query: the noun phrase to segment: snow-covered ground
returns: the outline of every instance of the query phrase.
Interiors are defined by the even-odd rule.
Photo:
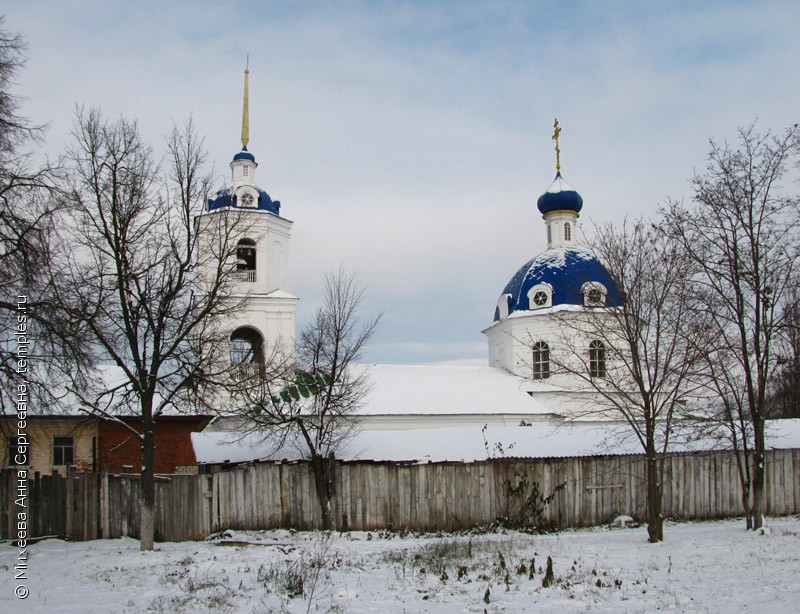
[[[29,597],[23,602],[14,596],[17,549],[6,543],[0,546],[0,611],[5,612],[243,612],[538,612],[545,611],[642,612],[797,612],[800,601],[800,517],[770,519],[770,531],[764,536],[745,531],[741,520],[666,525],[664,544],[647,544],[645,528],[601,528],[546,535],[508,534],[398,536],[361,533],[230,532],[206,542],[158,543],[154,552],[140,553],[137,541],[129,539],[72,543],[48,539],[30,547],[28,578]],[[548,556],[553,560],[554,583],[543,587]]]

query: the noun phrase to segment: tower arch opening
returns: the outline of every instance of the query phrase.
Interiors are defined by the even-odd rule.
[[[244,238],[237,243],[236,254],[236,278],[240,281],[253,284],[256,280],[256,260],[257,252],[255,240]]]
[[[234,330],[230,336],[229,353],[231,364],[248,365],[264,365],[264,339],[260,332],[254,328],[249,326],[243,326]]]

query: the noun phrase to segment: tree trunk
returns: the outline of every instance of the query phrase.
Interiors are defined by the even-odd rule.
[[[646,457],[647,489],[647,516],[649,543],[657,543],[663,541],[662,491],[661,478],[659,467],[659,460],[654,447],[653,442],[648,442]]]
[[[764,420],[760,417],[753,418],[754,440],[753,477],[752,490],[752,511],[753,529],[756,530],[765,525],[766,503],[766,482],[765,469],[766,461],[765,457],[764,426]]]
[[[751,473],[749,451],[746,434],[743,432],[741,438],[737,437],[737,427],[728,406],[728,423],[731,430],[734,451],[737,467],[737,471],[741,488],[741,500],[746,520],[746,526],[747,530],[753,529],[752,518],[752,506],[750,497],[751,493]]]
[[[140,528],[140,547],[141,551],[153,550],[154,546],[155,524],[155,489],[154,466],[154,427],[152,417],[144,414],[143,419],[142,452],[141,491]]]
[[[742,484],[742,504],[745,511],[746,529],[750,530],[754,528],[753,523],[752,506],[750,496],[750,482],[749,478],[744,482]]]
[[[330,530],[334,529],[333,509],[333,460],[325,458],[315,453],[312,457],[312,466],[321,514],[323,530]]]

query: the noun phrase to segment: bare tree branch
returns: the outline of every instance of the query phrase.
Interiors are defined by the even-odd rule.
[[[366,292],[349,273],[340,268],[326,275],[323,302],[312,320],[301,332],[298,339],[296,364],[277,354],[266,359],[266,373],[244,382],[238,396],[242,401],[236,413],[244,417],[251,430],[263,432],[277,449],[289,443],[299,444],[311,461],[316,481],[324,528],[333,528],[332,501],[334,486],[332,461],[357,428],[357,413],[369,389],[368,370],[357,364],[379,323],[381,315],[364,321],[360,314]]]
[[[206,157],[192,121],[173,129],[166,142],[167,154],[163,172],[150,147],[142,141],[135,121],[106,121],[98,110],[77,109],[73,144],[67,155],[65,185],[61,188],[70,217],[60,227],[60,266],[56,288],[58,305],[70,320],[77,322],[88,339],[96,361],[113,365],[121,375],[122,382],[109,382],[100,377],[86,377],[69,388],[84,407],[107,419],[126,412],[141,416],[143,506],[142,549],[152,549],[154,488],[154,425],[164,411],[192,411],[221,397],[209,391],[232,382],[230,361],[222,359],[227,346],[226,332],[219,324],[244,301],[231,298],[236,244],[248,227],[234,211],[203,215],[212,179],[202,171]]]
[[[691,261],[683,257],[681,246],[658,226],[643,219],[625,221],[620,228],[608,224],[597,227],[590,247],[609,273],[622,299],[621,307],[587,304],[583,309],[556,311],[561,336],[549,354],[556,373],[567,373],[579,384],[574,400],[581,406],[578,417],[624,420],[647,458],[648,532],[652,542],[663,541],[662,503],[664,458],[668,452],[673,420],[681,411],[686,399],[697,387],[692,378],[699,366],[701,357],[695,340],[702,331],[695,328],[687,317],[689,309],[687,281],[692,274]],[[590,402],[585,401],[584,391],[591,391]],[[537,340],[532,338],[528,340],[531,348]]]
[[[672,202],[666,210],[670,231],[680,241],[686,256],[700,268],[691,283],[695,311],[703,316],[713,334],[714,343],[707,356],[711,382],[722,398],[722,418],[733,430],[731,440],[742,445],[743,487],[748,527],[760,528],[764,521],[765,502],[764,443],[764,421],[768,414],[768,387],[777,365],[775,352],[788,310],[787,305],[797,288],[800,245],[798,230],[800,203],[796,194],[787,193],[780,185],[798,152],[798,125],[793,126],[781,134],[760,134],[751,126],[739,130],[737,145],[712,141],[706,169],[693,177],[695,207],[691,210]],[[748,450],[753,452],[752,466],[748,459]],[[752,498],[747,497],[752,483]]]

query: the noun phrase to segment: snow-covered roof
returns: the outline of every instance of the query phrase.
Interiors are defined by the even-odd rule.
[[[528,391],[554,391],[558,389],[550,385],[524,379],[497,368],[485,366],[399,365],[373,364],[369,365],[355,365],[354,368],[366,373],[370,387],[359,413],[364,415],[471,414],[553,414],[552,410],[531,398]]]
[[[523,457],[528,458],[585,456],[609,454],[642,454],[642,448],[631,435],[628,425],[617,423],[569,423],[562,425],[539,425],[507,427],[454,427],[408,430],[362,430],[344,445],[337,457],[346,460],[402,461],[430,462],[447,461],[478,461],[493,458]],[[196,457],[200,464],[265,460],[300,460],[306,456],[301,442],[289,441],[279,448],[264,433],[200,432],[191,435]],[[800,420],[778,420],[767,422],[767,449],[800,448]],[[725,448],[725,443],[710,437],[672,445],[671,452],[699,451]]]
[[[105,391],[114,391],[113,398],[110,392],[104,396],[102,405],[112,414],[125,415],[136,415],[140,411],[133,395],[126,395],[131,389],[130,381],[120,367],[114,364],[96,364],[89,376],[92,382],[90,387],[94,393],[90,397]],[[64,391],[60,393],[59,408],[65,415],[86,415],[85,405],[75,393]],[[172,404],[168,404],[159,415],[172,416],[179,416],[188,415],[186,411],[181,411]],[[155,407],[164,399],[157,391],[153,401]]]

